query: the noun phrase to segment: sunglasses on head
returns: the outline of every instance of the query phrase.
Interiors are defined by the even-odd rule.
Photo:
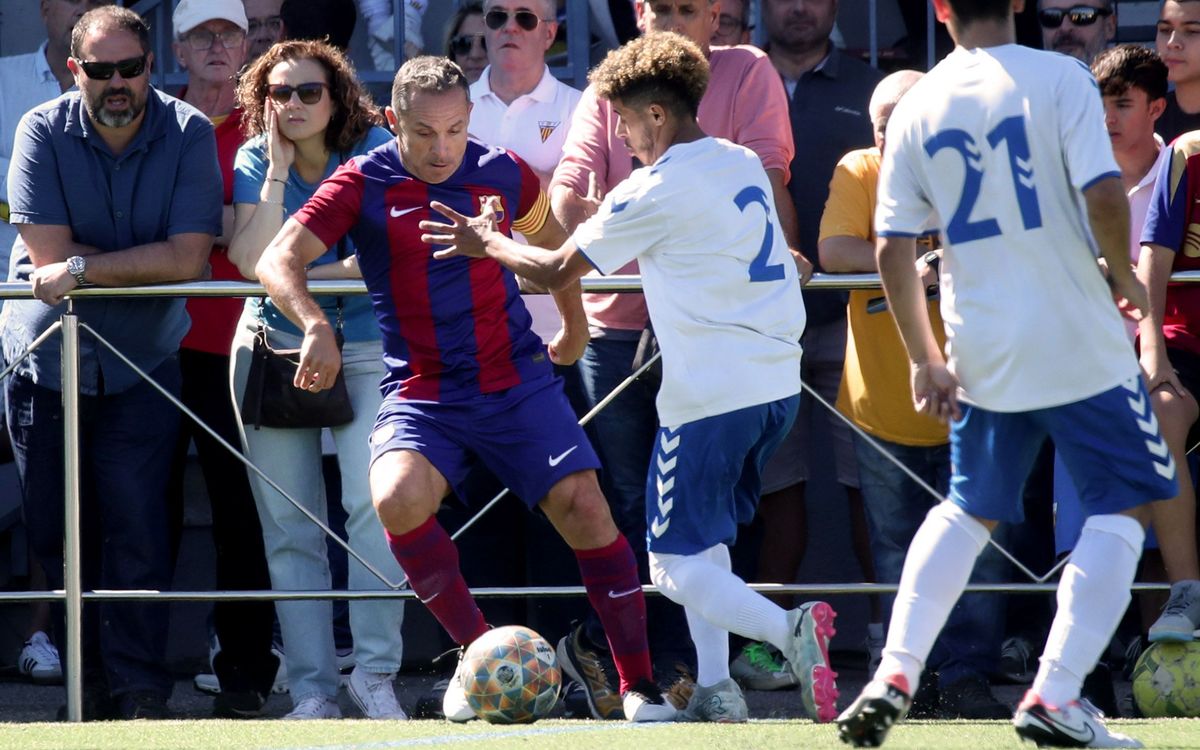
[[[287,104],[292,98],[294,92],[302,103],[308,105],[316,104],[322,98],[323,92],[329,85],[323,82],[307,82],[294,86],[279,84],[268,86],[268,94],[273,101],[281,105]]]
[[[518,10],[511,13],[500,9],[494,9],[487,12],[484,18],[486,26],[493,30],[499,30],[506,25],[510,17],[514,18],[518,26],[525,31],[532,31],[544,20],[530,10]]]
[[[450,41],[450,49],[453,54],[457,56],[464,56],[470,53],[477,41],[482,51],[486,52],[486,40],[483,34],[461,34],[453,37]]]
[[[1065,9],[1043,9],[1038,12],[1038,18],[1041,25],[1046,28],[1059,28],[1065,18],[1069,19],[1074,26],[1087,26],[1096,22],[1099,18],[1108,16],[1112,14],[1111,9],[1080,5]]]
[[[98,80],[110,80],[115,73],[119,73],[123,79],[131,79],[142,75],[146,68],[147,56],[143,55],[138,57],[130,58],[114,62],[88,62],[77,60],[79,65],[89,79]]]

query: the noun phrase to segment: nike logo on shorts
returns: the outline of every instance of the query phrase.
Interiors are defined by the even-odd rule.
[[[578,445],[575,445],[557,456],[549,456],[548,461],[549,466],[553,468],[557,466],[568,456],[578,448]]]
[[[422,208],[418,206],[402,210],[399,210],[395,207],[391,208],[390,212],[390,216],[394,218],[399,218],[420,208]]]
[[[609,598],[614,599],[622,598],[628,596],[629,596],[641,591],[641,587],[639,586],[622,592],[615,592],[611,590],[608,593]]]

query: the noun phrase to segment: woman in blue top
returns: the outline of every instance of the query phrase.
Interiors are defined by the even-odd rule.
[[[256,263],[289,214],[299,209],[341,162],[391,140],[391,133],[378,126],[382,119],[341,52],[322,42],[300,41],[275,44],[246,71],[237,89],[248,139],[235,160],[235,228],[227,254],[245,276],[253,280]],[[384,374],[380,335],[367,296],[342,296],[343,370],[355,415],[351,423],[331,430],[338,457],[350,545],[393,581],[404,575],[390,552],[367,487],[370,433],[381,399],[378,385]],[[330,601],[277,601],[293,710],[287,719],[339,718],[338,681]],[[350,603],[355,665],[347,686],[352,697],[368,718],[406,719],[396,701],[393,680],[401,662],[402,600],[358,600]],[[250,476],[261,521],[273,587],[277,590],[314,590],[331,588],[324,533],[276,490],[254,475]],[[249,459],[316,517],[326,518],[321,429],[276,429],[242,425],[243,443]],[[298,348],[303,337],[267,298],[248,298],[233,344],[232,387],[236,407],[242,404],[255,333],[262,327],[272,348]],[[346,239],[344,248],[332,247],[310,268],[310,279],[358,278],[352,244]],[[382,589],[384,585],[361,565],[351,559],[348,584],[351,589]],[[338,325],[338,297],[321,300],[332,324]]]

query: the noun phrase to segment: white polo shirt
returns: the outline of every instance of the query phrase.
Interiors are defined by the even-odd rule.
[[[487,66],[477,81],[469,87],[473,106],[469,127],[470,134],[482,142],[511,150],[528,163],[538,174],[544,189],[548,184],[550,176],[559,163],[573,113],[581,97],[581,92],[557,80],[546,66],[538,84],[530,93],[519,97],[510,104],[505,104],[492,90],[490,84],[491,66]],[[557,332],[561,324],[556,305],[550,295],[525,295],[523,299],[533,318],[533,329],[547,343]]]

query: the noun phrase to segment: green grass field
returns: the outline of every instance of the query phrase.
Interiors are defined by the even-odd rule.
[[[0,747],[16,750],[130,750],[135,749],[290,750],[312,749],[365,750],[416,747],[560,748],[575,750],[647,750],[651,748],[785,748],[792,750],[847,747],[837,741],[835,727],[803,721],[759,721],[733,726],[683,724],[651,725],[560,720],[515,727],[490,726],[476,722],[462,727],[442,722],[371,722],[356,720],[313,722],[254,721],[244,722],[205,720],[201,721],[115,722],[78,725],[48,724],[0,725]],[[991,748],[1033,747],[1021,744],[1008,722],[913,722],[894,728],[885,747],[898,749]],[[1148,748],[1200,748],[1200,720],[1130,720],[1113,722],[1116,729],[1141,739]]]

